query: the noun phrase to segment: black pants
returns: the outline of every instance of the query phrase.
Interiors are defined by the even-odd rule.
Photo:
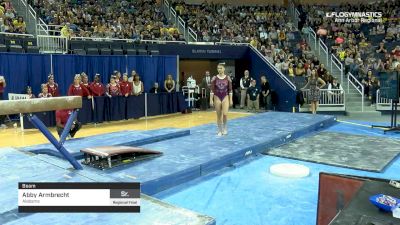
[[[5,116],[6,115],[0,115],[0,125],[3,124],[4,124]],[[3,93],[0,93],[0,101],[3,100]]]
[[[69,135],[72,137],[74,137],[77,132],[79,131],[82,126],[80,122],[76,121],[73,122],[73,123],[75,126],[70,130]],[[64,128],[60,127],[57,127],[57,132],[60,137],[61,137],[62,131],[63,133]]]

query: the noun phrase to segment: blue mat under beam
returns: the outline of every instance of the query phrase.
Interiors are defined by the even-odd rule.
[[[286,143],[291,141],[297,138],[328,127],[336,122],[335,118],[331,116],[294,113],[269,112],[236,119],[229,121],[228,126],[229,132],[228,136],[220,137],[216,136],[216,124],[211,124],[195,127],[190,130],[191,135],[181,137],[167,140],[142,146],[142,147],[163,152],[163,156],[148,160],[126,165],[103,171],[93,168],[85,166],[83,171],[78,172],[82,175],[90,177],[94,173],[120,181],[137,181],[142,183],[142,190],[144,194],[152,195],[159,192],[230,165],[244,159],[249,156]],[[57,162],[52,162],[54,158],[46,156],[42,156],[44,160],[50,163],[56,163],[64,168],[70,168],[69,163]]]
[[[73,139],[69,140],[65,142],[64,146],[74,157],[78,159],[83,159],[83,154],[79,151],[83,148],[110,145],[140,146],[174,138],[190,135],[190,130],[177,129],[173,128],[162,128],[164,129],[141,131],[123,131],[104,134],[81,138]],[[21,148],[20,149],[24,151],[29,151],[38,154],[46,154],[62,158],[64,157],[55,149],[53,145],[49,144],[42,144]]]

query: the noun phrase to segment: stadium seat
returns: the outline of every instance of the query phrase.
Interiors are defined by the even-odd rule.
[[[70,45],[69,43],[70,47],[70,50],[73,51],[77,49],[84,49],[84,41],[78,40],[73,40],[69,41]]]
[[[22,46],[20,45],[10,45],[8,49],[10,53],[11,52],[20,53],[24,53],[24,50]]]
[[[107,48],[101,48],[100,50],[100,54],[103,55],[111,55],[111,49]]]
[[[151,44],[153,45],[148,45],[147,48],[148,51],[159,50],[158,45],[155,45]]]
[[[1,34],[0,35],[0,44],[3,44],[4,46],[5,42],[5,35]]]
[[[88,55],[99,55],[99,51],[98,48],[92,48],[90,47],[86,49],[87,56]]]
[[[122,49],[110,49],[112,50],[112,54],[115,55],[124,55],[124,53]]]
[[[123,44],[122,42],[122,49],[126,50],[125,51],[129,49],[135,49],[135,45],[134,47],[133,43],[124,42]]]
[[[0,52],[7,52],[7,46],[3,44],[0,44]]]
[[[19,38],[14,37],[10,37],[6,36],[5,39],[5,44],[8,46],[15,45],[19,45],[20,47],[21,43],[21,39]]]
[[[23,48],[24,48],[26,53],[39,53],[39,47],[37,45],[37,40],[34,38],[25,38],[23,41]]]
[[[137,55],[148,55],[148,54],[147,50],[143,49],[138,49],[137,51]]]
[[[151,55],[160,55],[159,50],[152,50],[150,51],[149,51]]]
[[[110,49],[122,49],[122,42],[116,41],[112,42],[110,42]]]
[[[86,51],[83,49],[74,49],[73,52],[73,54],[80,55],[86,55]]]
[[[136,49],[126,49],[126,54],[129,55],[137,55],[137,53]]]
[[[99,48],[98,43],[97,41],[84,41],[83,43],[85,47],[86,50],[90,49],[94,49],[94,48],[98,49]]]
[[[28,46],[25,50],[26,53],[39,53],[39,47],[37,46]]]
[[[147,50],[147,45],[141,44],[137,44],[133,47],[135,47],[135,49],[140,50]]]
[[[106,41],[102,42],[98,42],[97,44],[97,47],[100,49],[110,49],[110,46],[112,42]]]

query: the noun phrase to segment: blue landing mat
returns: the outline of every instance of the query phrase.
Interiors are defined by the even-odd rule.
[[[377,173],[350,169],[283,158],[262,155],[247,160],[209,175],[159,193],[154,196],[170,203],[184,207],[214,217],[218,224],[253,225],[315,225],[317,212],[318,200],[319,173],[322,172],[400,180],[400,157],[394,160],[383,173]],[[269,173],[270,166],[277,163],[297,163],[310,168],[310,176],[299,179],[291,179],[275,176]],[[338,123],[325,131],[332,132],[341,132],[347,134],[364,135],[366,139],[370,136],[379,137],[388,137],[400,140],[400,134],[389,133],[384,135],[382,130],[342,123]]]
[[[83,171],[78,173],[88,177],[94,173],[120,181],[137,181],[142,183],[142,192],[149,195],[157,193],[161,191],[204,175],[240,161],[253,154],[261,152],[269,148],[278,146],[315,131],[328,127],[336,122],[334,117],[330,116],[293,113],[269,112],[232,120],[228,122],[228,126],[229,132],[228,136],[220,137],[216,136],[216,128],[215,124],[209,124],[191,128],[191,135],[146,145],[141,146],[150,149],[163,152],[163,156],[151,160],[138,162],[134,164],[126,165],[103,171],[85,166]],[[55,163],[64,168],[70,168],[69,163],[59,161],[55,162],[54,158],[47,156],[41,156],[42,159],[50,163]]]
[[[213,225],[216,221],[212,218],[207,216],[196,214],[195,212],[180,208],[174,206],[149,197],[145,195],[141,195],[141,213],[124,213],[120,214],[116,213],[87,213],[83,214],[79,213],[72,214],[62,213],[48,213],[34,214],[18,213],[17,209],[18,187],[18,182],[26,182],[30,181],[39,182],[116,182],[114,179],[87,173],[88,177],[80,175],[77,170],[67,170],[46,162],[36,155],[10,148],[4,148],[0,150],[0,177],[1,175],[0,184],[1,189],[0,194],[0,224],[36,225],[71,224],[97,224],[101,225],[116,224],[185,224]],[[54,161],[60,160],[53,157]]]
[[[74,157],[78,159],[83,159],[83,154],[79,151],[83,148],[110,145],[140,146],[157,142],[174,138],[190,135],[190,130],[177,129],[173,128],[162,128],[164,129],[141,131],[124,131],[98,135],[82,138],[72,139],[65,142],[64,146]],[[46,154],[62,158],[64,157],[50,144],[42,144],[21,148],[20,149],[24,151],[29,151],[38,154]]]

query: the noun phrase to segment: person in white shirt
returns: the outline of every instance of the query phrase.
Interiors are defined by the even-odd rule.
[[[250,83],[252,79],[249,75],[249,71],[247,70],[245,70],[244,73],[244,77],[241,78],[240,81],[241,98],[240,101],[240,108],[243,109],[245,105],[246,101],[247,91],[248,87],[249,89]]]
[[[329,102],[332,103],[338,103],[342,101],[344,91],[343,90],[342,86],[337,82],[337,78],[333,78],[332,83],[329,83],[328,86],[328,94]]]
[[[206,99],[209,99],[210,94],[211,80],[210,72],[208,71],[205,72],[205,76],[202,80],[201,85],[200,83],[201,92],[202,96],[204,94]]]
[[[136,74],[132,83],[132,95],[137,96],[143,93],[144,90],[143,83],[140,79],[140,76]]]

